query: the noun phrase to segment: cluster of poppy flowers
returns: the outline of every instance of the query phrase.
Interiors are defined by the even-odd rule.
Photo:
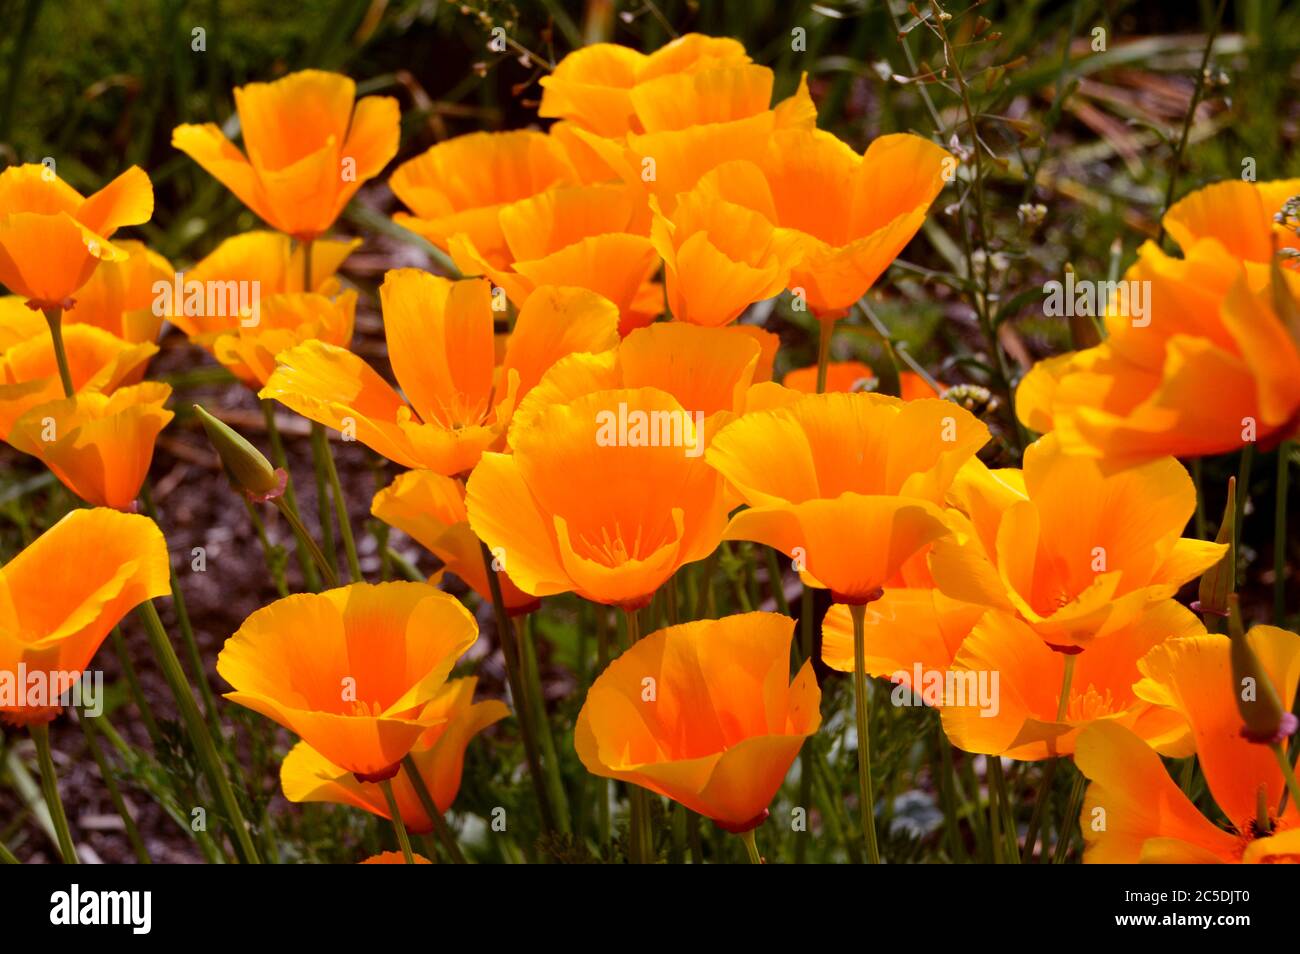
[[[387,182],[407,210],[393,218],[450,256],[463,279],[402,267],[386,274],[379,297],[394,386],[350,348],[357,297],[336,274],[359,242],[327,237],[355,190],[387,168],[399,148],[399,106],[339,75],[309,70],[235,90],[243,150],[212,125],[177,127],[172,141],[271,227],[227,239],[185,274],[203,287],[259,282],[258,311],[156,305],[154,283],[174,278],[171,264],[113,233],[152,216],[151,182],[135,167],[86,199],[43,166],[17,166],[0,174],[0,379],[0,438],[39,460],[89,508],[71,512],[0,571],[0,671],[84,671],[110,630],[135,606],[156,635],[151,599],[173,593],[165,541],[152,519],[135,513],[158,433],[171,421],[168,386],[142,379],[165,318],[251,389],[404,469],[371,503],[373,516],[413,537],[493,608],[533,776],[542,771],[521,693],[515,622],[566,592],[625,615],[627,643],[588,688],[571,741],[588,772],[629,785],[628,857],[654,859],[648,792],[668,798],[742,836],[749,848],[802,745],[821,725],[821,694],[809,659],[790,677],[793,618],[768,611],[681,622],[642,636],[637,613],[666,589],[675,618],[677,574],[736,540],[784,553],[805,587],[830,590],[821,658],[854,678],[862,838],[877,861],[867,679],[916,672],[999,675],[997,708],[931,695],[951,744],[967,752],[1027,762],[1071,756],[1090,783],[1084,805],[1085,860],[1298,860],[1300,828],[1294,775],[1284,751],[1300,669],[1300,636],[1266,625],[1244,632],[1231,593],[1231,544],[1184,538],[1197,491],[1180,461],[1292,437],[1300,417],[1300,273],[1279,267],[1277,249],[1300,244],[1274,216],[1300,182],[1214,184],[1174,205],[1164,222],[1182,257],[1145,245],[1127,277],[1153,283],[1149,324],[1109,314],[1103,344],[1037,364],[1018,387],[1016,414],[1039,437],[1018,468],[991,469],[978,459],[990,429],[930,380],[904,374],[899,397],[864,390],[871,368],[828,360],[832,333],[915,234],[958,164],[946,150],[916,135],[884,135],[861,154],[819,128],[806,84],[773,103],[773,74],[733,40],[691,34],[649,55],[608,43],[574,51],[541,80],[546,131],[479,132],[445,141],[395,168]],[[255,611],[226,643],[217,664],[231,700],[280,724],[301,739],[282,762],[281,784],[289,801],[337,801],[393,820],[402,852],[370,860],[415,860],[406,832],[434,832],[459,856],[442,815],[456,798],[466,746],[511,711],[451,672],[479,635],[474,615],[433,581],[363,581],[336,479],[334,501],[351,577],[347,585],[298,517],[288,476],[213,416],[201,416],[238,492],[281,508],[298,536],[305,589]],[[773,382],[777,337],[740,319],[750,305],[786,291],[821,327],[821,362]],[[1230,829],[1201,816],[1159,760],[1194,754]],[[0,713],[48,748],[47,724],[60,708],[11,706]],[[218,797],[230,787],[201,719],[186,722]],[[1199,577],[1204,618],[1229,617],[1229,636],[1212,633],[1174,595]],[[610,414],[651,425],[602,441],[597,423]],[[169,675],[179,670],[165,633],[152,641]],[[258,850],[236,831],[245,861]]]

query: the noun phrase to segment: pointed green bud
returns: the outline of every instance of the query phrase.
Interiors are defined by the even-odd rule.
[[[1219,562],[1204,573],[1199,583],[1198,598],[1194,608],[1206,618],[1207,629],[1214,630],[1210,616],[1224,617],[1228,615],[1229,597],[1234,593],[1237,561],[1235,548],[1236,498],[1236,478],[1229,478],[1227,500],[1224,513],[1215,542],[1229,546]]]
[[[1233,689],[1238,709],[1244,723],[1240,731],[1241,736],[1249,741],[1262,744],[1276,744],[1296,731],[1297,721],[1293,714],[1285,710],[1272,682],[1251,645],[1243,626],[1237,595],[1229,596],[1229,634],[1231,642],[1230,655],[1234,684]]]
[[[285,472],[275,469],[259,450],[229,426],[212,415],[196,403],[193,407],[201,422],[211,444],[218,454],[228,477],[234,486],[255,500],[266,501],[278,496],[283,492],[285,481]]]

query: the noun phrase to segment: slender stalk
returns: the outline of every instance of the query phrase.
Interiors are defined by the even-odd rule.
[[[1060,722],[1064,721],[1068,710],[1071,693],[1071,687],[1077,654],[1069,654],[1064,657],[1062,684],[1058,698],[1058,704],[1056,716],[1056,721]]]
[[[60,853],[65,864],[79,864],[65,811],[58,790],[58,781],[50,747],[48,722],[33,722],[29,727],[29,732],[36,746],[42,791],[57,837]]]
[[[1019,863],[1020,851],[1017,832],[1014,821],[1014,814],[1009,797],[1007,784],[1000,755],[988,755],[987,759],[988,773],[996,798],[991,797],[991,809],[998,821],[1000,831],[1006,842],[1004,846],[1007,863]]]
[[[424,810],[431,820],[438,839],[455,864],[466,864],[466,860],[443,814],[438,808],[425,783],[412,757],[408,754],[403,760],[403,767]]]
[[[806,584],[802,589],[800,601],[800,616],[799,623],[801,660],[806,661],[812,659],[813,645],[813,592]],[[799,804],[807,811],[811,806],[813,791],[812,739],[807,739],[800,750],[800,761]],[[805,831],[804,836],[797,839],[795,847],[795,863],[800,864],[806,863],[809,840]]]
[[[320,442],[323,450],[322,455],[326,476],[333,499],[335,515],[343,542],[350,576],[353,582],[359,582],[363,579],[353,532],[347,510],[346,499],[343,493],[332,450],[327,435],[322,426]]]
[[[868,862],[879,865],[880,859],[875,826],[873,790],[871,775],[869,725],[865,667],[865,604],[850,605],[854,634],[854,689],[857,735],[860,815]]]
[[[818,360],[816,385],[817,393],[823,393],[826,387],[831,346],[834,327],[834,320],[818,318],[819,332]]]
[[[0,841],[0,864],[11,865],[17,865],[21,863],[17,857],[12,853],[2,841]]]
[[[1166,212],[1172,204],[1178,176],[1197,108],[1203,95],[1208,65],[1222,20],[1226,5],[1226,0],[1220,0],[1208,35],[1197,76],[1192,98],[1185,116],[1179,142],[1170,172],[1163,207]],[[1156,241],[1157,245],[1162,244],[1165,236],[1165,227],[1162,213],[1162,219]]]
[[[298,511],[297,499],[293,481],[288,468],[287,457],[275,419],[274,402],[269,399],[262,399],[261,404],[274,464],[288,475],[283,496],[285,506],[276,505],[283,514],[286,505],[296,515]],[[297,532],[297,527],[301,527],[301,520],[291,521],[291,527],[296,523],[295,532],[298,558],[306,588],[310,591],[320,591],[321,581],[317,571],[317,564],[311,554],[307,543],[314,545],[309,535],[305,537]]]
[[[1075,778],[1066,812],[1061,821],[1061,827],[1053,859],[1053,864],[1062,864],[1066,860],[1074,834],[1079,824],[1079,814],[1082,807],[1086,785],[1086,780],[1082,773],[1077,773]]]
[[[399,807],[392,789],[391,780],[387,779],[379,783],[386,800],[395,832],[406,864],[414,864],[414,858],[409,837],[400,813]]]
[[[287,597],[290,592],[285,571],[284,560],[279,557],[275,545],[271,543],[264,524],[256,508],[248,498],[240,494],[264,555],[264,559],[272,575],[277,592],[280,597]]]
[[[60,306],[43,309],[43,313],[46,319],[51,337],[61,382],[66,397],[71,397],[75,394],[62,334],[61,323],[63,310]]]
[[[632,863],[645,864],[650,862],[650,856],[653,850],[653,835],[651,829],[649,815],[649,806],[645,789],[629,783],[629,855]],[[629,608],[624,611],[627,634],[627,644],[630,649],[640,638],[640,630],[637,611]]]
[[[543,756],[543,769],[551,803],[555,807],[557,824],[562,832],[570,832],[570,825],[568,800],[561,775],[557,750],[546,710],[534,640],[526,616],[517,618],[517,641],[520,648],[522,672],[532,711],[530,715],[534,721]]]
[[[305,551],[308,555],[308,563],[314,563],[321,573],[328,588],[335,588],[339,586],[337,574],[301,520],[293,503],[287,493],[274,499],[274,504],[293,530],[300,548],[300,554]],[[320,579],[313,574],[316,579],[315,589],[319,589]]]
[[[78,714],[78,721],[83,731],[88,748],[109,793],[111,801],[123,822],[125,834],[140,864],[150,864],[151,860],[142,840],[137,827],[127,807],[115,778],[99,745],[97,732],[94,725],[94,718],[82,713]]]
[[[1249,491],[1255,447],[1254,443],[1246,443],[1242,451],[1236,488],[1236,505],[1235,524],[1236,538],[1233,542],[1233,554],[1240,554],[1241,548],[1242,530],[1246,506],[1249,496]],[[1244,582],[1244,573],[1239,571],[1238,585]]]
[[[509,615],[505,605],[498,574],[493,565],[493,556],[486,544],[480,544],[494,610],[495,622],[505,664],[508,684],[514,701],[526,758],[543,827],[547,831],[555,830],[554,816],[541,767],[540,759],[520,670],[520,657]]]
[[[1286,594],[1287,534],[1289,482],[1289,460],[1295,444],[1291,441],[1283,441],[1278,449],[1275,498],[1273,612],[1275,626],[1284,628],[1286,617]]]
[[[1027,863],[1032,859],[1040,825],[1042,821],[1044,809],[1051,797],[1052,785],[1059,763],[1059,757],[1053,757],[1048,762],[1041,780],[1034,807],[1026,833],[1026,839],[1021,858],[1022,863]],[[1044,855],[1046,852],[1046,844],[1044,838]]]
[[[221,730],[214,695],[207,680],[206,671],[189,616],[186,602],[176,573],[169,560],[169,578],[177,624],[181,632],[186,654],[193,669],[203,702],[204,712],[213,732],[219,734]],[[147,516],[160,526],[159,515],[153,501],[148,480],[142,486],[140,498]]]
[[[1275,755],[1282,773],[1287,791],[1294,805],[1300,806],[1300,785],[1297,781],[1295,770],[1280,743],[1273,743],[1270,747]]]
[[[775,604],[779,612],[784,615],[790,616],[790,608],[784,592],[784,579],[774,550],[770,547],[764,547],[769,583]]]
[[[173,695],[187,731],[199,758],[201,766],[226,814],[242,857],[246,863],[261,863],[237,799],[223,768],[216,746],[199,711],[181,666],[153,603],[150,599],[141,604],[138,613],[144,624],[151,646]]]
[[[747,851],[749,862],[753,864],[764,864],[756,844],[756,838],[754,828],[740,834],[741,841],[743,841]]]
[[[318,506],[318,516],[321,528],[321,549],[327,558],[334,577],[338,578],[337,550],[334,537],[334,518],[332,510],[329,480],[324,459],[329,453],[325,443],[327,439],[322,425],[316,422],[311,423],[311,448]]]
[[[600,843],[607,853],[611,844],[610,800],[612,783],[609,779],[599,778],[596,782],[598,803],[597,808],[597,827]],[[595,603],[596,621],[597,664],[602,673],[609,663],[609,640],[607,624],[607,611],[605,606]]]
[[[137,708],[148,735],[156,751],[161,751],[162,747],[160,731],[151,708],[144,694],[135,668],[126,645],[120,627],[114,627],[111,634],[113,645],[127,683],[130,695]]]
[[[946,820],[945,833],[950,859],[954,862],[966,861],[965,847],[962,841],[959,826],[959,814],[951,743],[943,731],[938,733],[940,754],[940,792]]]

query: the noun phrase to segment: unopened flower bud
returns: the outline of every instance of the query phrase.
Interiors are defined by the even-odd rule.
[[[274,468],[261,452],[233,429],[196,404],[194,408],[213,447],[217,451],[227,475],[235,487],[254,499],[262,501],[269,500],[283,492],[285,481],[285,473]]]

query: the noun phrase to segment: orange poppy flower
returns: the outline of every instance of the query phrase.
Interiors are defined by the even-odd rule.
[[[488,261],[501,261],[508,253],[497,213],[504,207],[559,185],[576,184],[579,180],[562,144],[543,133],[531,129],[502,132],[477,132],[440,142],[419,156],[398,166],[388,181],[394,193],[412,212],[397,212],[394,222],[424,237],[446,253],[452,236],[464,232],[474,246]]]
[[[7,440],[15,449],[39,458],[68,489],[90,505],[132,510],[151,461],[157,436],[174,415],[163,407],[172,392],[170,386],[154,381],[116,389],[111,395],[90,391],[31,407],[14,422]]]
[[[693,73],[719,65],[748,63],[750,59],[742,44],[733,39],[691,33],[675,39],[648,56],[629,47],[608,43],[592,44],[575,50],[563,58],[551,73],[540,80],[543,92],[538,111],[540,117],[567,120],[600,136],[615,137],[642,130],[633,101],[633,90],[640,84],[666,76]]]
[[[1218,862],[1271,863],[1300,861],[1300,811],[1292,800],[1280,818],[1275,813],[1284,789],[1283,776],[1271,750],[1240,737],[1241,719],[1235,702],[1229,639],[1220,635],[1171,639],[1154,648],[1139,665],[1145,676],[1135,687],[1136,694],[1182,717],[1195,743],[1197,757],[1213,799],[1230,824],[1225,830],[1203,816],[1168,774],[1157,753],[1124,728],[1104,720],[1086,730],[1079,738],[1075,758],[1080,771],[1091,781],[1080,818],[1085,844],[1085,863],[1195,863]],[[1274,627],[1256,626],[1246,635],[1288,711],[1293,704],[1300,673],[1300,636]],[[1260,829],[1260,802],[1269,807],[1268,830]]]
[[[0,440],[7,440],[14,422],[32,407],[64,398],[64,392],[48,327],[42,316],[23,307],[29,337],[0,351]],[[93,325],[69,325],[63,331],[64,347],[74,391],[110,394],[119,387],[136,382],[142,377],[147,363],[159,348],[152,343],[131,344]]]
[[[429,705],[427,714],[438,714],[443,720],[423,732],[410,752],[426,788],[441,812],[449,811],[460,787],[465,750],[474,735],[510,714],[505,704],[497,700],[472,703],[476,678],[449,680]],[[291,802],[328,802],[351,805],[386,819],[390,818],[387,800],[378,785],[357,780],[352,773],[333,765],[305,742],[298,742],[282,763],[280,776],[285,798]],[[392,788],[404,824],[408,831],[418,834],[431,832],[434,826],[406,773],[402,771],[393,780]]]
[[[225,240],[187,272],[173,276],[165,290],[160,288],[155,297],[155,308],[200,347],[213,353],[216,340],[220,335],[259,330],[261,303],[272,297],[309,291],[335,299],[343,287],[337,276],[338,268],[361,243],[360,239],[337,240],[321,239],[312,243],[312,280],[310,289],[303,289],[305,247],[274,231],[250,231]]]
[[[615,348],[598,354],[574,353],[556,362],[521,402],[511,421],[510,440],[535,424],[540,414],[550,405],[567,403],[587,393],[623,388],[655,387],[672,395],[683,408],[703,415],[705,441],[744,408],[747,392],[758,376],[767,338],[775,348],[777,337],[760,329],[710,328],[674,323],[659,323],[630,332]]]
[[[38,308],[72,308],[71,296],[87,282],[100,261],[123,261],[128,254],[108,241],[119,227],[147,222],[153,213],[153,190],[148,176],[138,167],[131,167],[98,192],[86,198],[55,175],[52,169],[42,165],[30,164],[10,167],[0,173],[0,284]]]
[[[499,547],[508,573],[521,590],[539,597],[571,591],[594,602],[633,608],[645,605],[660,585],[682,565],[702,559],[717,547],[726,520],[727,502],[721,477],[699,455],[703,440],[697,420],[671,395],[653,387],[587,393],[569,403],[549,405],[536,419],[536,424],[514,435],[513,454],[486,453],[467,482],[466,505],[472,530],[495,552]]]
[[[802,249],[793,234],[772,227],[771,218],[752,209],[771,206],[772,200],[761,171],[752,163],[735,161],[724,163],[702,177],[691,191],[678,195],[672,214],[665,214],[654,196],[649,200],[654,217],[650,237],[664,263],[668,298],[673,318],[694,324],[718,327],[734,321],[749,304],[778,295],[785,287]],[[724,197],[732,191],[746,188],[753,190],[745,206]]]
[[[929,562],[937,585],[948,597],[1001,610],[1020,617],[1050,645],[1076,651],[1135,619],[1146,604],[1173,596],[1181,586],[1221,560],[1226,545],[1181,537],[1195,507],[1195,489],[1183,466],[1169,457],[1110,474],[1095,460],[1066,454],[1056,440],[1046,437],[1026,449],[1022,493],[1005,480],[969,486],[970,493],[959,505],[975,520],[978,538],[937,542]]]
[[[724,538],[762,542],[801,562],[807,581],[831,589],[838,603],[863,604],[879,597],[881,588],[922,548],[949,532],[942,507],[945,492],[958,470],[988,439],[987,427],[953,403],[935,399],[907,402],[877,394],[800,395],[784,406],[746,414],[715,435],[706,456],[749,506],[732,517]]]
[[[465,489],[462,481],[425,470],[413,470],[400,475],[387,487],[374,496],[370,510],[374,516],[409,535],[441,560],[447,569],[459,577],[486,601],[491,600],[491,592],[482,554],[481,543],[470,527],[465,504]],[[513,615],[531,612],[541,604],[537,598],[518,589],[505,573],[498,573],[505,607]]]
[[[289,728],[330,763],[373,783],[396,775],[401,761],[429,728],[448,722],[448,710],[436,702],[457,659],[477,640],[475,619],[453,597],[423,583],[392,582],[379,584],[358,583],[317,594],[299,594],[284,598],[254,612],[225,644],[217,661],[217,672],[235,688],[225,697]]]
[[[365,859],[357,864],[406,864],[405,857],[401,851],[385,851]],[[413,864],[434,864],[429,859],[418,853],[412,852]]]
[[[1023,380],[1016,394],[1016,412],[1026,426],[1041,432],[1053,431],[1070,453],[1104,458],[1114,466],[1165,456],[1194,457],[1240,450],[1247,442],[1271,443],[1295,433],[1300,414],[1300,341],[1286,314],[1300,313],[1300,273],[1270,267],[1274,245],[1296,247],[1300,238],[1272,221],[1286,198],[1300,193],[1300,179],[1265,183],[1225,182],[1204,188],[1175,204],[1164,217],[1165,227],[1184,252],[1181,259],[1167,255],[1153,242],[1145,243],[1124,278],[1128,288],[1145,289],[1143,314],[1138,316],[1127,294],[1106,309],[1107,340],[1095,347],[1039,362]]]
[[[88,282],[77,291],[75,307],[64,312],[62,319],[65,335],[69,327],[80,324],[101,328],[131,343],[153,342],[157,340],[164,315],[153,308],[155,284],[160,281],[172,282],[174,274],[171,264],[162,256],[137,241],[121,240],[113,244],[127,256],[121,261],[101,261]]]
[[[89,664],[106,635],[133,608],[146,600],[171,592],[166,544],[157,526],[149,518],[102,509],[81,509],[70,512],[0,569],[0,679],[12,689],[30,687],[35,673],[46,673],[44,684],[60,696]],[[0,687],[0,719],[18,725],[53,719],[62,708],[56,697],[45,704],[33,697],[11,698]]]
[[[355,82],[341,74],[305,69],[270,83],[253,83],[233,90],[247,156],[231,143],[216,124],[177,126],[171,142],[234,193],[249,208],[272,227],[302,241],[312,241],[328,231],[362,183],[378,175],[396,153],[400,136],[400,112],[395,98],[372,96],[356,100]]]
[[[494,311],[491,287],[485,280],[451,281],[413,268],[388,271],[380,291],[389,358],[405,399],[360,358],[345,349],[315,340],[279,353],[279,365],[259,395],[275,399],[312,420],[346,432],[390,460],[411,468],[426,468],[445,475],[462,475],[474,467],[483,451],[499,444],[519,396],[532,386],[556,359],[575,350],[604,350],[616,339],[616,313],[608,301],[580,288],[546,288],[521,309],[500,367],[495,366]]]
[[[236,332],[222,334],[213,340],[212,349],[215,357],[237,377],[252,387],[265,386],[276,369],[278,354],[307,341],[320,341],[345,349],[350,346],[355,323],[356,291],[349,290],[332,299],[321,294],[303,293],[276,295],[262,300],[259,305],[258,324],[247,327],[240,326]]]
[[[1064,713],[1060,708],[1066,656],[1049,648],[1030,627],[1010,614],[988,610],[962,643],[943,679],[956,691],[939,699],[944,729],[954,746],[967,751],[1023,760],[1037,760],[1073,752],[1080,731],[1101,719],[1124,726],[1166,755],[1179,758],[1192,754],[1185,725],[1177,715],[1140,697],[1132,688],[1139,678],[1140,659],[1168,638],[1195,635],[1205,632],[1195,615],[1171,599],[1147,605],[1133,620],[1075,657]],[[925,697],[925,680],[918,688]]]
[[[761,824],[803,742],[820,727],[820,695],[810,660],[790,682],[789,663],[794,620],[781,614],[754,612],[672,626],[644,637],[614,661],[595,680],[578,715],[574,738],[578,755],[590,773],[635,784],[669,798],[737,833]]]
[[[838,318],[870,288],[921,227],[929,207],[951,176],[955,159],[942,148],[916,135],[896,134],[876,138],[861,157],[831,134],[815,129],[797,127],[773,133],[761,162],[774,202],[774,225],[795,232],[801,255],[788,284],[814,314],[824,318]]]
[[[651,322],[658,313],[658,305],[649,305],[641,294],[660,265],[649,235],[650,212],[639,192],[620,184],[560,186],[501,208],[497,216],[504,242],[493,261],[477,246],[469,233],[454,234],[449,245],[455,264],[467,275],[485,275],[504,290],[512,302],[522,307],[536,288],[547,285],[587,288],[614,303],[620,311],[622,333]]]

